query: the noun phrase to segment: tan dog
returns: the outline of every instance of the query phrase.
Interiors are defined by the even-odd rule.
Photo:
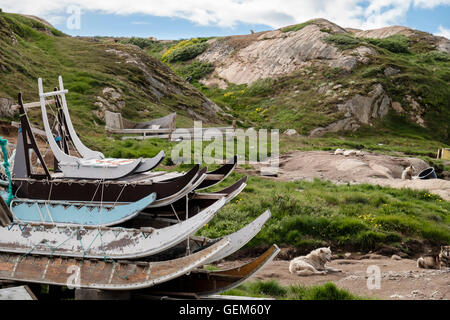
[[[402,180],[411,180],[413,176],[415,169],[415,168],[411,165],[407,167],[403,170],[401,177]]]
[[[430,256],[420,257],[417,261],[417,267],[419,268],[430,269],[440,269],[442,270],[446,268],[450,268],[450,246],[441,246],[441,250],[438,256]]]
[[[326,248],[319,248],[313,251],[307,255],[294,258],[290,263],[289,270],[292,273],[294,273],[300,276],[304,276],[316,274],[326,274],[329,272],[341,272],[341,270],[325,266],[327,262],[331,261],[331,256],[332,258],[330,247]]]

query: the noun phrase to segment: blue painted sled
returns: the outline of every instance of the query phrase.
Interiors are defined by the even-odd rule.
[[[23,199],[17,198],[13,199],[10,205],[10,209],[13,214],[15,222],[40,223],[72,225],[103,226],[110,226],[119,224],[131,219],[137,215],[145,208],[155,201],[156,197],[156,193],[152,193],[136,202],[124,204],[119,204],[91,202],[76,202],[58,201],[52,200],[48,201],[44,200]],[[9,196],[6,192],[0,191],[0,194],[4,200]]]

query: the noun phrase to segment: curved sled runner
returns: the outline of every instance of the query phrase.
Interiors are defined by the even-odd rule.
[[[195,190],[199,190],[211,187],[221,182],[227,178],[233,171],[236,168],[237,164],[237,155],[235,155],[232,159],[218,169],[208,172],[205,181],[202,182]]]
[[[156,208],[150,207],[146,208],[143,212],[134,219],[128,222],[127,221],[127,226],[157,226],[163,224],[178,223],[178,221],[186,219],[186,217],[193,217],[219,199],[225,196],[225,203],[229,202],[241,192],[246,186],[247,177],[244,177],[229,187],[217,192],[200,194],[192,193],[188,195],[188,199],[186,204],[186,199],[181,199],[166,206]],[[186,215],[186,205],[188,210]]]
[[[195,189],[198,185],[202,183],[206,177],[207,168],[206,167],[199,170],[197,175],[195,179],[193,179],[191,183],[187,184],[185,188],[183,189],[178,193],[168,198],[157,200],[148,207],[151,208],[157,208],[166,206],[175,202],[183,198]],[[167,182],[168,183],[171,181]]]
[[[188,294],[200,296],[205,296],[219,293],[236,287],[258,272],[262,268],[276,257],[280,250],[275,244],[260,256],[249,263],[228,270],[212,271],[202,270],[196,269],[185,275],[143,291],[144,294],[149,294],[173,296],[177,296],[177,294]]]
[[[219,254],[207,261],[207,264],[212,263],[219,260],[227,257],[240,249],[252,239],[259,233],[263,226],[271,216],[270,210],[267,210],[257,218],[247,225],[241,229],[231,234],[226,236],[230,240],[230,244],[227,249],[223,251]],[[222,238],[211,240],[211,243],[215,243],[216,241],[220,241]],[[202,250],[201,246],[198,250]]]
[[[155,157],[151,158],[144,158],[141,162],[141,163],[134,172],[135,173],[141,173],[149,171],[155,168],[162,162],[165,157],[165,153],[162,149]]]
[[[184,275],[214,256],[226,247],[229,242],[226,238],[212,246],[195,254],[174,260],[161,262],[134,262],[124,261],[112,262],[101,260],[78,260],[71,258],[56,258],[40,256],[0,253],[0,279],[64,286],[70,285],[80,288],[88,288],[108,290],[131,290],[147,288]]]
[[[133,259],[146,257],[173,247],[201,228],[205,224],[213,218],[215,214],[225,203],[224,197],[194,217],[174,225],[160,229],[147,228],[137,229],[111,228],[101,228],[82,226],[55,226],[47,224],[14,224],[0,229],[0,251],[25,254],[30,253],[41,255],[107,259]]]
[[[260,231],[271,215],[270,211],[268,210],[254,220],[241,229],[233,233],[226,236],[226,238],[230,240],[230,245],[223,251],[207,262],[209,264],[227,257],[237,251],[250,241]],[[148,261],[158,261],[174,259],[185,255],[188,246],[184,242],[158,254],[150,256]],[[189,238],[189,248],[190,252],[196,252],[204,249],[222,239],[223,238],[210,239],[205,237],[191,236]]]

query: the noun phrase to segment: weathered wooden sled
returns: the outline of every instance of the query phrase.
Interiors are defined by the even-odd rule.
[[[64,94],[68,91],[63,89],[62,90],[44,93],[43,88],[42,79],[38,78],[38,83],[41,106],[42,117],[45,131],[50,148],[55,158],[57,159],[59,168],[63,173],[66,178],[102,179],[117,179],[128,175],[135,171],[142,161],[142,159],[102,159],[95,158],[94,154],[88,158],[78,158],[70,155],[61,150],[54,138],[48,119],[45,99],[48,97],[61,95],[63,98],[63,105],[65,100]],[[71,131],[71,136],[78,149],[85,147],[79,143]],[[66,119],[68,126],[71,119]],[[18,105],[24,105],[21,100]],[[100,156],[99,152],[95,154]],[[72,130],[69,125],[69,130]],[[88,151],[84,149],[83,151]]]
[[[57,96],[54,101],[57,109],[60,124],[59,128],[61,139],[63,142],[67,139],[71,140],[79,153],[85,158],[89,158],[93,157],[97,159],[103,159],[104,155],[99,152],[91,150],[82,144],[75,131],[72,124],[64,93],[61,93],[62,105]],[[140,123],[136,123],[123,119],[119,113],[113,113],[106,110],[105,115],[107,129],[109,123],[112,127],[117,126],[125,126],[130,129],[148,129],[149,127],[156,126],[163,128],[175,127],[176,112],[167,116],[149,121]],[[237,165],[237,156],[235,155],[232,159],[218,169],[207,173],[205,180],[196,189],[198,190],[210,187],[219,183],[225,179],[230,175]],[[151,170],[159,164],[164,158],[164,151],[161,151],[159,154],[152,158],[143,159],[142,162],[135,171],[135,173],[140,173]],[[63,81],[61,76],[58,77],[60,88],[64,89]],[[69,146],[64,146],[67,151]]]
[[[19,131],[13,173],[13,187],[15,195],[20,198],[74,201],[107,202],[119,203],[124,202],[135,202],[154,192],[158,193],[157,198],[151,205],[160,206],[170,204],[192,191],[196,184],[201,183],[204,175],[198,176],[201,168],[197,164],[187,173],[175,178],[169,172],[167,180],[160,175],[144,173],[136,174],[117,180],[110,181],[85,179],[68,179],[57,174],[51,175],[45,163],[39,150],[27,116],[22,107],[21,112],[21,127]],[[33,173],[30,158],[31,150],[35,153],[45,174]],[[19,102],[21,102],[21,94],[19,94]]]
[[[25,199],[16,198],[11,201],[10,208],[16,222],[31,223],[45,223],[57,225],[68,225],[103,226],[110,226],[122,223],[133,218],[152,203],[156,198],[156,193],[153,193],[135,202],[125,204],[81,202],[70,202],[66,201]],[[4,200],[8,197],[7,193],[0,191],[0,195]]]
[[[217,254],[230,243],[226,238],[214,245],[200,252],[175,260],[160,262],[140,262],[101,260],[67,258],[3,253],[0,253],[0,279],[63,286],[69,285],[79,288],[89,288],[107,290],[133,290],[147,288],[181,276],[189,272]]]
[[[58,77],[60,91],[55,89],[58,93],[53,100],[56,106],[57,110],[59,124],[60,138],[67,138],[71,141],[78,152],[84,159],[95,159],[107,161],[125,161],[131,159],[124,159],[106,158],[101,152],[92,150],[85,146],[78,137],[72,123],[69,112],[65,95],[68,91],[64,89],[63,81],[61,76]],[[160,151],[155,157],[142,159],[141,162],[134,172],[139,173],[145,172],[154,169],[165,157],[164,151]],[[62,139],[63,144],[67,142],[67,139]],[[65,147],[66,152],[69,150]]]
[[[119,134],[142,134],[144,138],[148,135],[152,135],[156,137],[162,137],[160,136],[171,138],[171,134],[176,130],[176,113],[172,113],[166,116],[145,122],[136,123],[126,119],[122,118],[122,114],[106,111],[105,114],[105,120],[106,124],[105,128],[108,133]]]
[[[38,223],[26,223],[16,222],[6,227],[0,227],[0,251],[25,254],[30,253],[42,255],[90,258],[133,259],[142,258],[158,253],[178,244],[197,231],[213,218],[216,213],[226,202],[223,197],[197,215],[180,223],[159,229],[149,228],[134,229],[94,227],[71,225],[58,225]]]
[[[236,287],[254,275],[267,264],[273,260],[278,254],[280,250],[275,244],[260,256],[252,261],[248,263],[232,269],[216,271],[209,271],[200,269],[196,269],[187,274],[148,289],[143,290],[138,293],[141,295],[160,295],[173,296],[205,296],[219,293]]]

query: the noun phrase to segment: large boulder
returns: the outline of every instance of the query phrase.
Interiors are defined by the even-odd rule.
[[[358,129],[361,124],[370,124],[373,119],[382,118],[387,114],[391,105],[391,100],[384,90],[381,84],[375,84],[367,96],[365,96],[358,94],[348,100],[344,103],[337,106],[338,110],[343,113],[345,118],[337,121],[325,127],[320,127],[315,129],[310,132],[310,136],[320,136],[327,132],[349,131],[348,130],[354,131]]]
[[[122,98],[121,92],[111,87],[107,87],[102,90],[101,96],[97,96],[97,100],[94,104],[99,108],[93,111],[93,114],[100,119],[104,119],[106,110],[113,112],[120,112],[125,106],[125,102]]]
[[[13,104],[13,103],[10,99],[4,98],[0,98],[0,117],[13,117],[16,112],[14,112],[11,108],[11,107]]]

